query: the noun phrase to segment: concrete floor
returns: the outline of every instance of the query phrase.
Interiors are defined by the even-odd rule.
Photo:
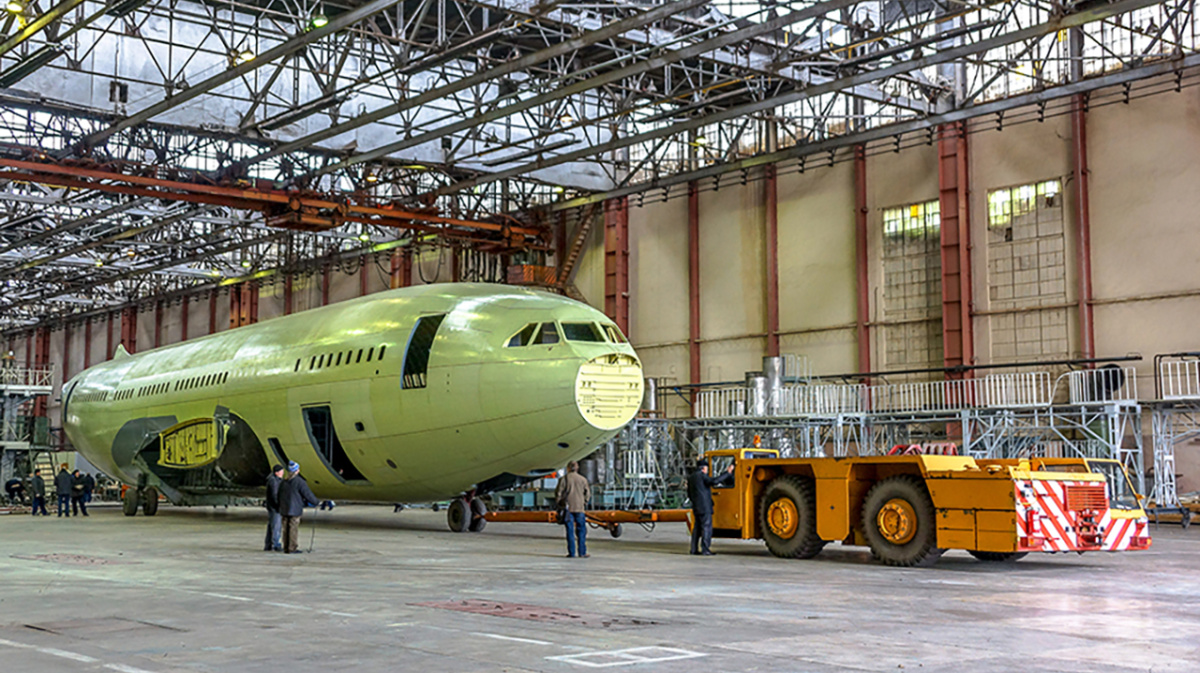
[[[717,541],[713,559],[687,556],[685,528],[666,525],[651,533],[629,528],[620,541],[593,530],[590,559],[567,559],[557,525],[493,524],[482,534],[448,533],[442,513],[347,506],[305,517],[302,537],[307,548],[316,518],[314,552],[291,556],[261,552],[264,514],[254,509],[162,509],[155,518],[125,518],[116,507],[96,508],[88,519],[0,516],[0,671],[331,671],[583,671],[598,667],[635,671],[1104,671],[1200,671],[1195,634],[1200,625],[1200,531],[1163,525],[1149,553],[1032,556],[1012,566],[985,565],[960,552],[950,553],[933,569],[899,570],[874,564],[864,549],[831,546],[815,561],[785,561],[769,556],[759,542]],[[491,609],[503,603],[538,607],[512,609],[542,621],[418,605],[464,601]]]

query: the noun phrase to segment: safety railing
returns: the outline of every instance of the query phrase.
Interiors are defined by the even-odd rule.
[[[1190,359],[1186,360],[1165,360],[1158,363],[1159,386],[1161,391],[1162,399],[1172,400],[1189,399],[1200,399],[1200,360]]]
[[[698,418],[716,418],[746,416],[749,391],[746,387],[731,387],[700,391],[696,396],[696,401],[693,415]]]
[[[1123,368],[1105,366],[1097,369],[1073,371],[1066,374],[1070,404],[1092,404],[1112,402],[1133,402],[1137,400],[1136,369],[1131,367]]]
[[[976,380],[976,406],[993,407],[1033,407],[1048,406],[1053,398],[1050,383],[1050,374],[1046,372],[1019,372],[1021,373],[994,374]]]
[[[830,416],[844,414],[860,413],[864,410],[866,385],[801,385],[784,387],[780,392],[781,397],[779,406],[780,415],[799,416]]]
[[[5,365],[0,365],[0,386],[15,387],[53,387],[53,366],[39,367],[17,367]]]
[[[869,387],[870,410],[876,412],[954,411],[973,406],[975,398],[975,380],[946,380],[877,385]]]

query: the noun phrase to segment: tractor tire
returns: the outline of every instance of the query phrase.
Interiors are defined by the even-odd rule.
[[[924,481],[914,475],[897,475],[876,483],[867,494],[862,509],[862,529],[874,557],[888,565],[902,567],[927,567],[935,564],[944,551],[937,547],[936,512]]]
[[[481,498],[477,497],[472,499],[470,503],[471,519],[468,525],[469,532],[477,533],[482,531],[486,528],[487,521],[485,517],[488,511],[485,501]]]
[[[125,516],[135,516],[140,505],[138,489],[134,487],[129,487],[122,496],[122,510]]]
[[[452,501],[447,509],[447,520],[450,530],[457,533],[466,532],[468,531],[472,519],[471,510],[465,499],[461,498],[457,498]]]
[[[976,551],[968,550],[968,553],[977,559],[984,562],[1009,563],[1013,563],[1027,556],[1029,552],[996,552]]]
[[[144,516],[154,516],[157,512],[159,504],[159,492],[155,487],[149,486],[142,491],[142,508]]]
[[[768,485],[760,502],[759,517],[763,538],[769,551],[777,557],[807,559],[816,556],[827,543],[817,535],[815,483],[812,478],[793,475],[782,475]]]

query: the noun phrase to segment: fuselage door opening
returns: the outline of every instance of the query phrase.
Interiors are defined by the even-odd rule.
[[[418,319],[411,333],[404,357],[402,387],[404,389],[426,388],[427,384],[427,376],[430,356],[433,343],[445,314],[423,316]]]
[[[367,481],[353,463],[342,446],[334,425],[331,406],[325,405],[316,405],[301,408],[302,413],[309,438],[316,452],[330,472],[342,482]]]

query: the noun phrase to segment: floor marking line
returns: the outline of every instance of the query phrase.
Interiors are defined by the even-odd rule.
[[[275,607],[308,611],[312,611],[315,609],[305,606],[275,602],[263,601],[262,604]]]
[[[104,668],[120,672],[121,673],[152,673],[152,672],[142,669],[122,664],[104,664],[103,667]]]
[[[0,645],[16,648],[27,649],[36,649],[36,646],[3,639],[0,639]]]
[[[247,602],[254,602],[254,599],[246,597],[236,596],[210,592],[202,592],[202,595],[219,598]]]
[[[360,615],[355,614],[335,611],[329,610],[319,610],[318,612],[331,615],[355,618]]]
[[[500,640],[547,646],[554,645],[554,643],[546,641],[524,638],[508,636],[498,634],[478,632],[474,632],[474,635],[482,636]]]
[[[592,668],[603,668],[650,663],[657,663],[709,656],[707,654],[676,648],[647,646],[618,650],[585,652],[577,654],[550,656],[545,659]],[[667,653],[664,656],[645,656],[655,652]],[[617,661],[601,661],[603,659],[617,659]],[[597,661],[588,661],[589,658],[594,659],[601,659]]]
[[[78,653],[47,647],[34,647],[37,652],[49,655],[73,660],[85,663],[99,663],[99,659]]]

